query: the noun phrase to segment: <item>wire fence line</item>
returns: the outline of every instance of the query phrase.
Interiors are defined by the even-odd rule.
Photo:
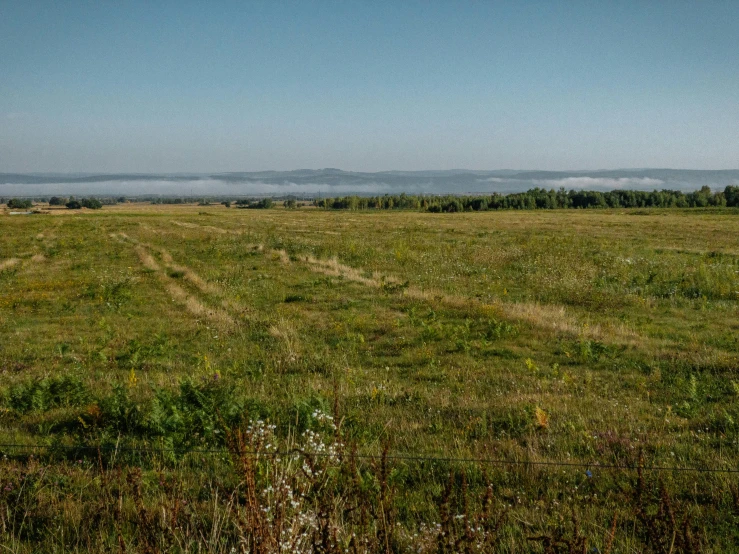
[[[695,466],[680,466],[611,464],[565,461],[514,460],[499,458],[452,457],[423,456],[412,454],[397,454],[377,455],[352,453],[347,457],[366,460],[383,460],[417,462],[472,463],[483,465],[531,466],[583,468],[589,470],[635,470],[661,472],[682,472],[705,473],[739,474],[739,468],[718,468]],[[31,450],[41,449],[75,451],[84,450],[100,452],[118,452],[196,454],[220,454],[229,455],[233,453],[226,449],[191,449],[106,446],[40,445],[18,444],[0,444],[0,449]],[[256,452],[252,451],[240,452],[239,455],[254,457],[287,457],[293,455],[311,456],[316,458],[329,457],[336,457],[336,454],[321,452],[309,452],[299,449],[294,449],[287,451]]]

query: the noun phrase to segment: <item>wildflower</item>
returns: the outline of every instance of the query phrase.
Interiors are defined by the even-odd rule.
[[[547,413],[540,407],[536,407],[534,414],[537,425],[541,428],[547,428],[549,425],[549,417]]]

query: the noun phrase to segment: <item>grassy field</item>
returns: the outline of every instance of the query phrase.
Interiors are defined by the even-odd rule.
[[[739,473],[739,436],[739,212],[729,209],[548,211],[429,214],[410,212],[351,212],[125,204],[93,212],[54,211],[51,215],[0,216],[0,445],[0,542],[11,552],[283,552],[645,552],[739,552]],[[714,468],[725,472],[653,471],[653,466]],[[472,459],[507,460],[507,464],[460,461]]]

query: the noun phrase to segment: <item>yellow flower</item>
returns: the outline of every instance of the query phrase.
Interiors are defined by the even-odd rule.
[[[534,415],[536,420],[537,425],[541,428],[548,428],[549,424],[548,415],[544,410],[539,407],[536,407]]]

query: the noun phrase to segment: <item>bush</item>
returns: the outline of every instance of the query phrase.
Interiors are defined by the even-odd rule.
[[[724,196],[726,201],[726,205],[730,207],[739,207],[739,186],[727,186],[724,191]]]
[[[67,201],[66,199],[61,197],[60,197],[55,196],[51,197],[49,201],[49,205],[54,206],[61,206],[65,205]]]
[[[7,204],[8,208],[13,209],[30,209],[33,205],[32,201],[27,199],[22,199],[14,198],[9,200]]]
[[[89,209],[102,209],[102,203],[98,199],[90,197],[91,198],[84,198],[80,201],[82,206]]]
[[[65,204],[68,209],[79,209],[83,208],[94,209],[98,209],[102,208],[102,203],[98,199],[94,198],[83,198],[77,201],[74,197],[70,197],[69,201]]]
[[[248,200],[246,199],[237,201],[236,203],[239,207],[243,208],[254,209],[268,209],[273,207],[274,203],[271,198],[264,198],[260,200]]]

